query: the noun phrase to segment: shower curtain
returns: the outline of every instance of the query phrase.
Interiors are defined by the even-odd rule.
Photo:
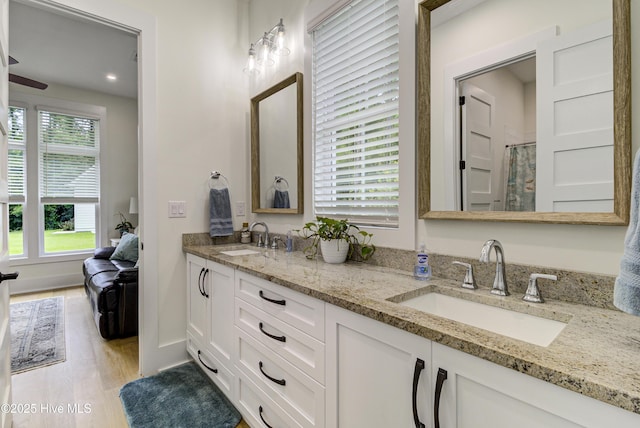
[[[505,161],[506,165],[505,172],[506,177],[505,192],[505,211],[535,211],[536,163],[536,146],[533,142],[532,144],[517,145],[511,146],[505,148]]]

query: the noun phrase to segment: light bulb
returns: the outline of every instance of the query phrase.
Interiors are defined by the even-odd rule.
[[[282,18],[277,26],[276,44],[276,48],[275,53],[281,56],[285,56],[290,54],[290,50],[285,46],[285,30]]]
[[[258,68],[256,66],[256,58],[254,46],[252,43],[249,50],[249,54],[247,64],[243,71],[248,74],[258,74],[259,72]]]

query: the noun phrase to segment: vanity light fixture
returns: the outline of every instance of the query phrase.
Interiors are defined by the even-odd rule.
[[[274,65],[275,63],[273,56],[286,56],[290,54],[290,50],[286,47],[285,29],[282,17],[278,23],[261,37],[250,45],[249,51],[249,55],[244,72],[248,74],[259,74],[258,65]]]
[[[111,73],[110,73],[106,75],[106,79],[110,81],[115,81],[117,80],[117,76],[115,74]]]

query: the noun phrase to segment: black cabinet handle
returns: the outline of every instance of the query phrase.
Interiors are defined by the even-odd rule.
[[[199,349],[197,354],[200,362],[201,362],[203,366],[212,372],[217,374],[218,373],[218,369],[213,368],[207,365],[202,359],[200,355],[201,355],[201,351]]]
[[[202,277],[205,270],[205,268],[203,267],[200,272],[198,281],[199,291],[202,296],[204,296],[205,295],[203,291],[203,284]]]
[[[282,299],[283,300],[276,300],[265,297],[263,292],[261,289],[259,292],[259,295],[262,299],[272,303],[284,306],[286,305],[286,300]]]
[[[439,408],[442,389],[444,381],[447,379],[447,371],[439,367],[438,371],[436,385],[434,401],[434,428],[440,428],[439,415]]]
[[[4,274],[0,273],[0,282],[7,280],[13,280],[18,278],[19,272],[15,272],[8,274]]]
[[[275,340],[282,342],[286,342],[286,336],[276,336],[269,333],[264,330],[262,322],[259,322],[259,328],[262,333],[267,336]]]
[[[419,419],[417,407],[417,395],[419,379],[422,371],[425,369],[425,363],[421,358],[417,358],[415,363],[413,379],[412,397],[413,415],[415,426],[417,428],[425,428],[425,426]]]
[[[259,361],[259,368],[261,372],[265,377],[273,382],[282,386],[285,386],[286,384],[286,380],[284,379],[276,379],[268,375],[263,369],[263,365],[262,361]]]
[[[265,426],[268,428],[274,428],[266,422],[263,416],[263,407],[261,406],[259,406],[259,414],[260,418]]]
[[[203,294],[205,298],[209,298],[209,295],[206,290],[205,286],[206,282],[206,278],[208,274],[211,271],[208,269],[206,269],[203,276],[202,283],[202,287],[204,294]]]

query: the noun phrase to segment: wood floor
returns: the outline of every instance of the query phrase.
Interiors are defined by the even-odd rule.
[[[140,377],[138,371],[138,337],[106,341],[101,338],[95,325],[89,303],[82,287],[74,287],[60,290],[20,295],[11,297],[11,303],[64,295],[65,315],[66,362],[17,374],[12,376],[13,404],[24,404],[36,409],[35,413],[14,414],[14,428],[59,428],[111,427],[119,428],[128,426],[119,397],[119,390],[125,384]],[[250,428],[245,422],[241,421],[237,428]],[[54,413],[62,406],[63,413]]]
[[[61,363],[17,374],[12,376],[13,404],[27,404],[36,409],[35,414],[14,414],[14,428],[51,427],[128,427],[118,394],[121,387],[126,383],[139,377],[138,370],[138,337],[106,341],[101,338],[94,323],[89,303],[82,286],[67,289],[14,296],[10,299],[12,303],[22,301],[58,296],[64,296],[65,311],[66,361]],[[53,413],[62,406],[62,413]]]

